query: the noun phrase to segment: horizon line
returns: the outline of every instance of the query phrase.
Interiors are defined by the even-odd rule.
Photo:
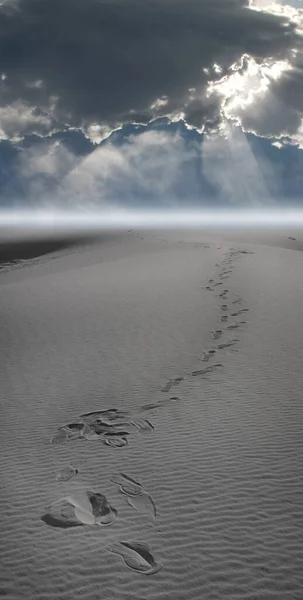
[[[188,210],[158,211],[154,210],[135,211],[118,209],[110,211],[62,210],[0,210],[0,228],[11,227],[25,228],[32,227],[80,228],[99,229],[125,228],[143,226],[148,228],[161,227],[159,228],[186,227],[195,228],[203,226],[210,227],[221,226],[225,227],[232,226],[284,226],[288,225],[303,226],[303,208],[301,209],[270,209],[263,210],[257,209],[199,210]]]

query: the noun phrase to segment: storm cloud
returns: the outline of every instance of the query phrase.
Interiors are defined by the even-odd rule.
[[[301,47],[302,41],[295,22],[284,16],[253,9],[246,0],[128,0],[9,0],[0,7],[1,30],[0,37],[0,129],[2,139],[17,140],[32,133],[45,136],[54,131],[71,128],[82,129],[89,138],[99,141],[113,130],[127,123],[147,123],[160,116],[170,116],[172,120],[182,118],[190,125],[199,129],[216,127],[222,118],[222,94],[209,92],[209,85],[220,81],[231,73],[230,68],[245,54],[254,59],[257,65],[262,65],[264,60],[287,61],[291,63],[300,59],[294,56],[294,49]],[[302,71],[298,68],[292,76],[293,106],[290,116],[291,132],[298,128],[300,111],[302,107]],[[249,113],[247,126],[253,131],[255,123]],[[284,86],[277,91],[281,107]],[[278,136],[280,127],[275,123],[270,126]],[[247,115],[238,114],[232,116],[245,119]],[[282,127],[287,131],[288,122]],[[256,127],[262,128],[256,119]]]

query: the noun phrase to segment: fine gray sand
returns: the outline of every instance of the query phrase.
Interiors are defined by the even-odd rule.
[[[302,234],[291,232],[236,234],[189,232],[129,232],[104,236],[85,245],[51,246],[43,257],[37,252],[11,263],[9,254],[0,273],[1,349],[1,516],[1,574],[0,595],[9,600],[244,600],[303,600],[303,481],[302,476],[303,374],[302,324],[303,320]]]

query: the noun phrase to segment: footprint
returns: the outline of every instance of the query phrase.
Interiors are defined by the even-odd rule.
[[[41,516],[41,520],[51,527],[64,529],[69,528],[83,526],[83,523],[79,521],[75,516],[74,512],[73,507],[65,501],[65,506],[62,499],[60,507],[55,505],[51,505],[50,510],[45,513]]]
[[[102,440],[105,445],[116,448],[120,448],[128,445],[128,442],[127,437],[123,436],[118,436],[115,434],[114,434],[109,433],[105,434],[104,439]]]
[[[76,518],[84,524],[109,526],[114,523],[117,517],[117,510],[110,505],[104,495],[100,493],[89,491],[84,492],[80,492],[72,496],[66,498],[67,500],[74,508]]]
[[[233,324],[230,325],[225,328],[230,330],[234,329],[241,327],[244,324],[246,324],[246,321],[241,321],[241,322]]]
[[[112,424],[113,422],[125,419],[129,416],[128,412],[113,408],[114,409],[108,409],[96,411],[91,412],[80,415],[80,418],[85,420],[86,422],[90,422],[92,417],[93,420],[98,417],[102,420],[103,423]]]
[[[55,445],[64,443],[68,441],[68,439],[67,432],[63,431],[60,431],[52,437],[50,441],[50,443]]]
[[[211,287],[209,286],[205,286],[201,288],[204,289],[208,291],[213,291],[215,290]]]
[[[223,311],[227,311],[228,309],[228,305],[227,304],[223,304],[222,306],[221,304],[221,310]]]
[[[234,339],[222,344],[220,344],[216,347],[219,349],[222,349],[227,348],[232,346],[241,340],[237,339]]]
[[[145,492],[143,492],[139,495],[128,497],[128,504],[137,511],[141,513],[148,513],[154,520],[156,517],[156,507],[150,495]]]
[[[210,360],[210,358],[211,358],[215,355],[216,351],[217,350],[211,350],[204,352],[202,357],[201,360],[202,362],[206,362]]]
[[[53,527],[66,528],[87,525],[110,525],[117,519],[117,512],[107,501],[106,497],[99,493],[89,491],[81,492],[69,497],[64,497],[55,502],[50,505],[49,509],[41,518],[45,523]]]
[[[223,332],[222,330],[216,330],[212,332],[212,338],[214,339],[218,339],[222,336]]]
[[[110,481],[117,484],[119,486],[120,492],[128,497],[128,503],[136,510],[141,513],[145,513],[146,512],[154,518],[156,517],[156,507],[154,502],[149,494],[143,489],[142,485],[132,478],[122,473],[111,478]]]
[[[215,371],[217,368],[222,367],[223,367],[223,364],[219,363],[215,364],[215,365],[207,367],[203,369],[198,370],[191,372],[192,376],[199,376],[208,374]]]
[[[51,444],[59,444],[67,442],[73,440],[82,438],[82,433],[85,426],[83,422],[81,423],[73,423],[67,424],[58,428],[58,433],[54,435],[51,439]]]
[[[214,284],[214,287],[216,287],[224,284],[221,282],[217,282]]]
[[[208,282],[210,283],[214,283],[214,279],[209,279]]]
[[[72,479],[79,473],[78,469],[70,465],[68,465],[68,466],[64,468],[58,473],[56,477],[57,481],[64,482],[68,481]]]
[[[242,298],[239,298],[234,300],[233,299],[232,304],[240,304],[244,301],[243,300]]]
[[[219,297],[223,297],[227,295],[226,294],[230,291],[228,289],[224,289],[219,295]]]
[[[231,313],[231,316],[237,316],[244,312],[248,312],[250,310],[246,308],[247,309],[241,309],[234,313]]]
[[[169,392],[172,387],[180,384],[184,379],[183,377],[177,377],[179,378],[171,379],[167,382],[167,383],[161,390],[161,392]]]
[[[222,315],[219,317],[219,321],[223,323],[228,321],[228,316],[226,315]]]
[[[150,551],[150,547],[146,544],[135,542],[127,542],[121,541],[108,547],[109,551],[120,556],[128,567],[138,572],[148,575],[158,572],[161,567],[156,563],[153,556]]]
[[[141,484],[131,477],[122,473],[117,474],[119,475],[115,475],[109,480],[114,483],[115,483],[119,486],[121,493],[131,496],[134,496],[142,494],[144,490]]]
[[[146,420],[136,420],[131,423],[137,428],[139,434],[140,433],[150,433],[154,430],[154,426],[153,425],[149,420],[145,419]]]

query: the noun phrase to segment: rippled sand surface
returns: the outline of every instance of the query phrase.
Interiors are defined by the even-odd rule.
[[[263,239],[228,239],[224,236],[162,232],[158,234],[130,232],[84,246],[74,246],[12,264],[9,260],[0,274],[1,346],[1,580],[0,595],[8,599],[43,600],[185,600],[303,600],[303,485],[302,478],[303,374],[302,363],[303,284],[300,242],[278,237],[267,246]]]

